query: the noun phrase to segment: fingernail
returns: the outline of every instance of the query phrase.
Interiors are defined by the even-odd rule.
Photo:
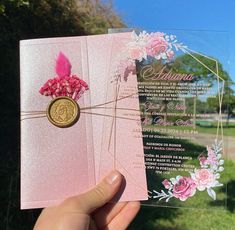
[[[112,172],[106,177],[106,181],[111,185],[112,185],[120,181],[121,177],[121,175],[118,171],[114,171]]]

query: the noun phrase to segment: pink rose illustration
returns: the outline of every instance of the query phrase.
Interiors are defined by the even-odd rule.
[[[169,181],[166,179],[162,182],[162,183],[166,189],[170,189],[171,185]]]
[[[208,146],[207,147],[208,154],[207,163],[213,166],[214,164],[215,166],[219,164],[217,157],[213,150]]]
[[[196,186],[199,191],[202,191],[206,189],[207,188],[213,187],[217,182],[215,176],[212,171],[211,171],[208,169],[197,169],[199,170],[195,170],[195,172],[192,176],[192,178],[195,182]]]
[[[162,53],[165,53],[167,51],[168,45],[167,41],[162,38],[162,37],[157,36],[150,39],[150,40],[146,46],[146,51],[148,55],[154,57]]]
[[[169,50],[166,52],[168,59],[173,59],[174,55],[174,51],[170,50]]]
[[[193,179],[189,177],[181,177],[178,181],[178,182],[174,184],[173,189],[173,196],[176,198],[181,199],[179,200],[183,201],[187,200],[187,198],[191,197],[195,194],[196,190],[196,185]]]
[[[163,38],[165,34],[162,32],[156,32],[155,31],[154,36],[161,37]]]
[[[129,59],[130,60],[121,61],[118,67],[118,72],[120,75],[120,77],[121,75],[126,82],[127,80],[129,75],[131,74],[135,75],[133,74],[136,74],[136,69],[135,62],[134,62]]]
[[[201,166],[205,166],[207,163],[207,159],[202,153],[199,157],[199,161]]]
[[[146,56],[144,48],[140,47],[142,46],[137,46],[137,45],[135,46],[130,46],[128,51],[129,53],[129,58],[134,59],[132,60],[137,60],[142,61],[142,59]]]

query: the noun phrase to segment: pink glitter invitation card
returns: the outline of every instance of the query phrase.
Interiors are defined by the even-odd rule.
[[[105,103],[106,89],[109,79],[106,74],[107,64],[110,58],[113,35],[98,35],[91,36],[26,40],[20,42],[21,94],[21,205],[22,209],[44,207],[58,203],[67,197],[81,193],[95,185],[99,179],[109,172],[109,167],[105,165],[100,166],[100,162],[102,147],[103,122],[105,114],[104,108],[110,105]],[[147,200],[146,173],[144,169],[135,169],[127,173],[124,168],[120,168],[126,179],[124,192],[120,195],[119,200]],[[133,160],[137,158],[143,163],[144,157],[135,157],[135,151],[139,151],[143,156],[142,140],[133,140],[133,151],[129,151],[129,158]],[[142,184],[142,190],[136,190],[136,184],[129,179],[138,175],[138,183]],[[129,38],[131,33],[127,33],[119,36]],[[121,155],[119,159],[126,162],[126,156]],[[127,133],[133,128],[126,125]],[[134,106],[139,105],[135,100]],[[115,116],[111,112],[110,116]]]

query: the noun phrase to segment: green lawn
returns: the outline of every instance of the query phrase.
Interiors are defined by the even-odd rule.
[[[197,125],[196,128],[196,130],[200,133],[212,134],[216,134],[217,132],[217,123],[212,123],[211,126],[201,126]],[[235,123],[230,123],[227,127],[225,123],[223,125],[223,134],[226,136],[231,136],[235,137]],[[166,126],[165,128],[169,129],[184,130],[189,130],[193,129],[191,127],[181,126]],[[153,125],[149,125],[144,127],[148,128],[147,127],[151,128],[154,127],[158,127]],[[159,126],[159,128],[164,128],[163,126]]]
[[[198,207],[207,207],[207,209],[201,209],[193,208],[195,209],[179,208],[149,207],[142,206],[141,210],[134,223],[127,229],[132,230],[235,230],[235,166],[234,162],[230,161],[225,161],[225,170],[222,174],[220,181],[227,184],[227,206],[221,209],[220,205],[225,202],[226,193],[225,192],[226,189],[221,189],[217,194],[219,200],[210,202],[205,205],[205,197],[207,194],[202,192],[202,193],[197,195],[191,202],[195,202]]]
[[[214,134],[216,134],[217,130],[218,129],[214,126],[210,127],[205,127],[197,126],[197,130],[201,133]],[[227,127],[225,125],[223,128],[223,134],[226,136],[231,136],[235,137],[235,125],[231,125]]]

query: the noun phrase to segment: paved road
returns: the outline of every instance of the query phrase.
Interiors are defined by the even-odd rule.
[[[226,158],[231,159],[235,161],[235,137],[225,136],[224,137],[224,154],[228,157]],[[209,134],[203,134],[199,133],[201,134],[197,134],[195,139],[194,142],[195,142],[202,145],[206,146],[207,145],[212,145],[210,144],[214,143],[215,135]]]

